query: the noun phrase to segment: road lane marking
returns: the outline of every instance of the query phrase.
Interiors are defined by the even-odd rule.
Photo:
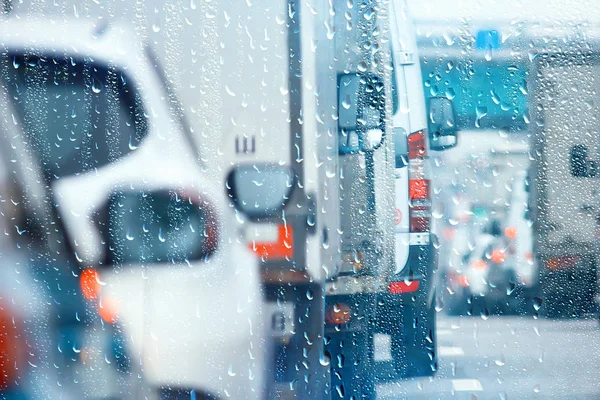
[[[438,352],[439,355],[443,357],[464,356],[464,350],[460,347],[450,347],[440,346]]]
[[[483,388],[479,380],[475,379],[459,379],[457,380],[452,380],[453,391],[458,392],[464,392],[483,391]]]

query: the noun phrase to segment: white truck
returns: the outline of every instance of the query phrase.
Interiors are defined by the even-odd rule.
[[[571,36],[568,49],[563,48],[560,40],[550,41],[546,46],[546,51],[537,55],[533,61],[528,83],[530,103],[536,105],[532,110],[532,145],[537,149],[532,155],[530,206],[535,232],[535,253],[541,264],[540,275],[545,313],[554,316],[569,316],[592,312],[595,308],[593,301],[597,292],[597,252],[600,185],[598,181],[598,149],[597,120],[594,116],[599,112],[596,97],[599,86],[598,73],[598,33],[587,31],[584,37],[575,33]]]
[[[431,183],[434,178],[429,159],[430,150],[440,151],[453,147],[458,143],[454,126],[455,118],[452,101],[441,97],[431,98],[427,105],[424,96],[415,29],[405,1],[392,1],[390,7],[390,34],[392,53],[392,119],[394,146],[394,240],[394,256],[392,269],[385,278],[384,290],[378,293],[376,325],[376,345],[380,345],[379,353],[383,365],[391,358],[394,370],[383,369],[385,375],[399,377],[432,376],[437,370],[436,322],[434,273],[437,268],[437,251],[434,247],[435,240],[432,236],[432,200]]]
[[[261,301],[257,260],[236,233],[241,220],[227,205],[226,194],[199,162],[203,153],[192,146],[193,139],[168,100],[167,86],[130,25],[64,18],[36,18],[23,16],[3,18],[0,25],[1,88],[3,147],[13,161],[13,172],[24,193],[24,202],[31,214],[28,225],[19,232],[27,237],[27,249],[38,255],[30,266],[50,288],[58,288],[47,304],[56,304],[50,312],[56,320],[47,327],[55,352],[64,352],[64,359],[56,364],[59,384],[75,398],[96,397],[137,397],[171,399],[183,396],[230,396],[263,399],[264,353],[261,348],[262,332]],[[61,343],[66,324],[79,330],[74,342]]]
[[[285,309],[285,304],[295,303],[294,310],[282,313],[295,323],[297,332],[315,331],[314,320],[307,322],[303,316],[306,305],[305,293],[309,290],[313,316],[322,304],[315,301],[325,295],[325,350],[324,357],[331,366],[331,392],[333,396],[374,396],[375,369],[373,363],[375,334],[383,345],[384,361],[391,361],[399,376],[430,375],[435,371],[435,319],[432,275],[436,263],[428,224],[431,219],[427,146],[440,150],[456,144],[451,102],[441,99],[432,100],[431,128],[428,135],[424,101],[413,29],[404,2],[350,4],[334,1],[335,13],[323,32],[330,42],[319,39],[319,51],[304,53],[300,71],[302,94],[302,111],[302,125],[289,130],[285,120],[295,123],[297,110],[291,108],[280,129],[263,130],[265,139],[257,135],[255,151],[252,136],[231,137],[230,151],[235,149],[234,166],[229,187],[238,207],[253,219],[251,245],[262,257],[267,297]],[[313,392],[318,386],[305,384],[306,367],[302,362],[306,336],[280,334],[275,352],[278,382],[287,383],[300,379],[302,389]],[[296,169],[291,178],[273,179],[278,168],[262,165],[288,166],[291,151],[291,166]],[[315,88],[319,94],[317,113],[305,111],[313,100]],[[287,179],[294,187],[291,195],[283,184]],[[284,328],[283,318],[278,318],[274,327]],[[279,207],[265,207],[269,198]],[[325,288],[318,279],[323,276],[327,279]],[[328,67],[333,60],[335,76]],[[331,82],[337,82],[332,97]],[[322,266],[325,275],[312,266]],[[246,141],[248,150],[239,150]],[[302,9],[293,8],[302,17]]]

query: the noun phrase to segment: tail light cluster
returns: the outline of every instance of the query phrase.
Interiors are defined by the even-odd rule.
[[[84,297],[92,303],[96,303],[97,311],[101,318],[106,322],[113,324],[116,322],[118,314],[118,305],[115,299],[109,296],[102,296],[102,286],[98,272],[92,268],[88,268],[83,270],[80,276],[80,289]]]
[[[554,271],[575,268],[579,260],[579,256],[565,256],[563,257],[553,257],[546,260],[546,266],[549,270]]]
[[[422,130],[408,135],[409,163],[409,186],[410,208],[409,212],[410,232],[429,232],[431,223],[431,208],[430,179],[427,161],[426,142],[426,131]]]
[[[19,378],[22,374],[21,369],[24,367],[26,355],[26,347],[24,338],[18,327],[19,321],[15,316],[8,304],[0,302],[0,394],[6,389],[9,389],[18,383]]]

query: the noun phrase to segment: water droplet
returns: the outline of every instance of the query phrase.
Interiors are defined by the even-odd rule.
[[[346,94],[346,96],[344,100],[342,101],[342,105],[344,109],[348,110],[352,106],[352,102],[351,98],[349,94]]]
[[[489,62],[490,61],[492,60],[493,54],[493,50],[491,46],[487,46],[487,47],[484,53],[485,60]]]
[[[232,377],[237,375],[236,372],[233,371],[233,367],[230,363],[228,370],[228,375]]]
[[[326,351],[320,356],[319,361],[322,366],[329,366],[331,361],[331,356],[329,352],[327,351]]]
[[[444,306],[443,300],[439,297],[440,296],[436,297],[435,310],[436,312],[440,312],[443,310]]]
[[[360,72],[366,72],[368,67],[366,61],[360,61],[357,65],[357,70]]]
[[[99,80],[94,77],[92,81],[92,91],[97,94],[101,92],[102,90],[102,84]]]
[[[489,311],[486,306],[481,311],[480,315],[483,320],[487,320],[488,319],[490,314],[489,315]]]
[[[504,366],[505,364],[505,358],[503,354],[502,355],[501,353],[500,358],[494,360],[494,363],[498,366]]]
[[[535,311],[539,311],[542,305],[542,299],[539,297],[535,297],[533,300],[533,307]]]

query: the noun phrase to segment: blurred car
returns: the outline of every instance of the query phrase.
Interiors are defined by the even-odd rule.
[[[74,351],[65,358],[79,361],[75,365],[57,363],[66,378],[55,382],[77,386],[81,392],[75,398],[139,397],[169,399],[185,396],[232,396],[236,398],[261,398],[263,367],[261,303],[257,261],[243,241],[236,238],[234,211],[227,206],[226,193],[206,176],[189,142],[178,111],[174,114],[159,71],[127,26],[111,25],[99,29],[90,21],[15,18],[1,21],[0,36],[3,67],[1,99],[7,151],[23,185],[25,202],[30,208],[32,237],[43,237],[37,272],[60,275],[71,286],[61,287],[62,280],[46,278],[42,281],[55,291],[51,300],[66,307],[53,307],[51,318],[72,320],[85,329],[73,339],[60,333],[57,338],[52,324],[36,336],[47,336],[51,347],[61,352]],[[116,385],[118,365],[128,360],[131,368],[122,386]],[[86,298],[84,307],[69,308],[70,300]],[[33,398],[50,398],[44,393]]]
[[[460,266],[450,269],[447,276],[450,295],[447,300],[447,308],[451,314],[471,314],[477,312],[506,312],[513,307],[511,295],[515,287],[515,272],[507,258],[507,242],[502,232],[501,225],[498,220],[492,220],[482,232],[475,236],[473,247],[463,255]]]
[[[27,209],[24,204],[19,185],[10,182],[8,168],[10,164],[0,150],[0,233],[0,262],[2,266],[0,284],[0,398],[11,400],[42,398],[54,399],[59,397],[60,390],[57,385],[61,380],[58,368],[63,365],[60,352],[55,340],[58,329],[53,313],[61,307],[52,289],[52,282],[42,278],[31,262],[37,255],[33,249],[27,245],[27,233],[24,227]],[[77,395],[63,394],[62,399],[77,398]]]

